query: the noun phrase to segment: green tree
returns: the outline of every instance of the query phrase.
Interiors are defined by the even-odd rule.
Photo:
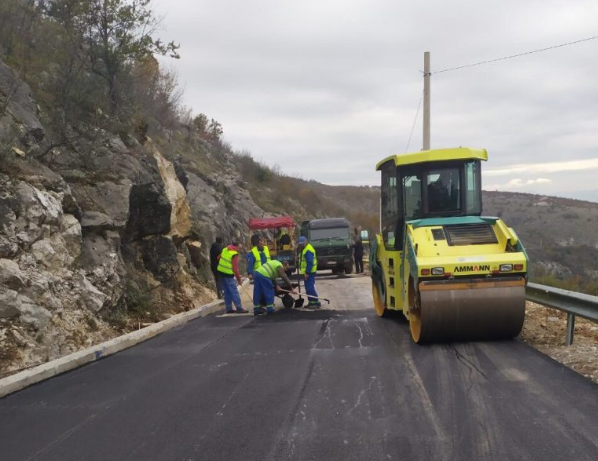
[[[209,141],[219,141],[223,133],[223,129],[221,123],[212,118],[213,119],[209,119],[205,114],[201,113],[194,118],[193,123],[197,129],[201,137]]]
[[[82,42],[81,55],[90,70],[105,82],[112,113],[116,111],[120,101],[119,84],[123,76],[133,63],[146,60],[155,55],[168,55],[173,58],[179,58],[178,47],[174,42],[165,43],[154,37],[159,21],[155,18],[150,6],[150,0],[54,0],[49,4],[48,13],[65,27],[67,34],[77,42]]]

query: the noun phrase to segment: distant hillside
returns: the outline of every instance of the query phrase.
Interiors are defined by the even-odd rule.
[[[532,263],[532,279],[541,283],[558,286],[569,289],[598,295],[598,209],[598,203],[529,194],[485,191],[483,197],[484,215],[498,216],[517,232],[526,247]]]

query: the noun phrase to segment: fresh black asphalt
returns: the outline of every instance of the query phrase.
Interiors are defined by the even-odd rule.
[[[211,316],[196,320],[128,350],[0,399],[0,460],[88,461],[101,460],[162,460],[166,461],[299,460],[598,460],[598,386],[519,341],[465,343],[418,346],[410,341],[406,323],[376,317],[371,306],[367,282],[349,278],[329,281],[324,295],[341,300],[329,310],[313,311],[283,310],[270,317]]]

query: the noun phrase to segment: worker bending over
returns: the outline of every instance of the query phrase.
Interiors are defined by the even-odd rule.
[[[287,276],[285,270],[288,266],[287,260],[283,263],[277,260],[270,260],[256,269],[254,277],[254,291],[253,295],[254,311],[254,315],[257,316],[264,313],[264,309],[261,306],[263,303],[266,307],[266,313],[271,314],[275,312],[274,305],[274,300],[275,292],[278,288],[276,279],[280,276],[291,289],[292,294],[296,294],[296,290],[292,286],[291,282]]]
[[[254,273],[260,266],[264,264],[271,259],[268,247],[263,244],[263,242],[257,234],[251,235],[251,243],[252,247],[250,252],[248,252],[247,257],[247,268],[248,278],[252,281],[254,277]]]
[[[317,268],[317,259],[315,250],[311,244],[307,240],[306,236],[301,236],[298,241],[298,246],[300,253],[300,257],[299,274],[303,274],[306,292],[310,296],[307,308],[320,308],[321,304],[318,299],[318,295],[315,289],[315,280]]]

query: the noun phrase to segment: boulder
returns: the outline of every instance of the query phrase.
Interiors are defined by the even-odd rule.
[[[97,312],[101,310],[108,297],[94,286],[82,273],[78,275],[77,282],[81,289],[80,300],[85,308],[93,312]]]
[[[129,216],[126,224],[125,237],[125,241],[129,242],[141,239],[146,236],[161,234],[167,234],[170,230],[172,206],[161,185],[152,182],[147,184],[137,185],[133,185],[130,192],[129,203]]]
[[[78,198],[78,203],[82,210],[82,214],[89,215],[92,213],[101,213],[109,217],[111,229],[116,229],[123,230],[126,224],[129,211],[129,198],[132,182],[125,178],[118,182],[108,181],[102,181],[91,184],[87,182],[81,183],[73,184],[73,192]]]
[[[40,240],[31,245],[31,251],[38,264],[40,264],[50,271],[57,271],[66,266],[70,265],[74,258],[68,254],[65,247],[65,242],[58,233],[50,238]]]
[[[81,251],[82,236],[81,225],[75,216],[68,214],[64,214],[61,219],[61,234],[65,244],[65,246],[70,255],[75,258],[79,256]]]
[[[154,278],[162,282],[166,282],[172,278],[180,268],[177,254],[177,250],[171,238],[166,236],[148,236],[142,242],[142,258],[145,269],[152,273]]]
[[[17,263],[8,259],[0,259],[0,284],[14,290],[21,290],[27,286],[27,278],[24,273],[22,273]]]
[[[167,160],[156,150],[154,154],[159,173],[164,184],[164,191],[171,205],[170,229],[169,234],[175,237],[185,237],[189,235],[191,228],[190,214],[191,214],[187,198],[185,189],[178,178],[173,164]]]
[[[114,221],[107,215],[101,212],[95,211],[88,211],[83,213],[80,225],[83,231],[90,232],[100,232],[106,230],[113,230],[115,227]]]
[[[44,308],[36,304],[30,299],[23,295],[19,295],[16,291],[0,287],[0,318],[19,317],[22,322],[29,324],[38,329],[48,324],[51,318],[51,314]]]
[[[202,247],[201,242],[194,240],[187,240],[185,243],[191,259],[191,263],[196,267],[201,267],[202,257]]]
[[[10,240],[6,237],[0,234],[0,258],[8,258],[16,255],[19,247],[17,243]]]

